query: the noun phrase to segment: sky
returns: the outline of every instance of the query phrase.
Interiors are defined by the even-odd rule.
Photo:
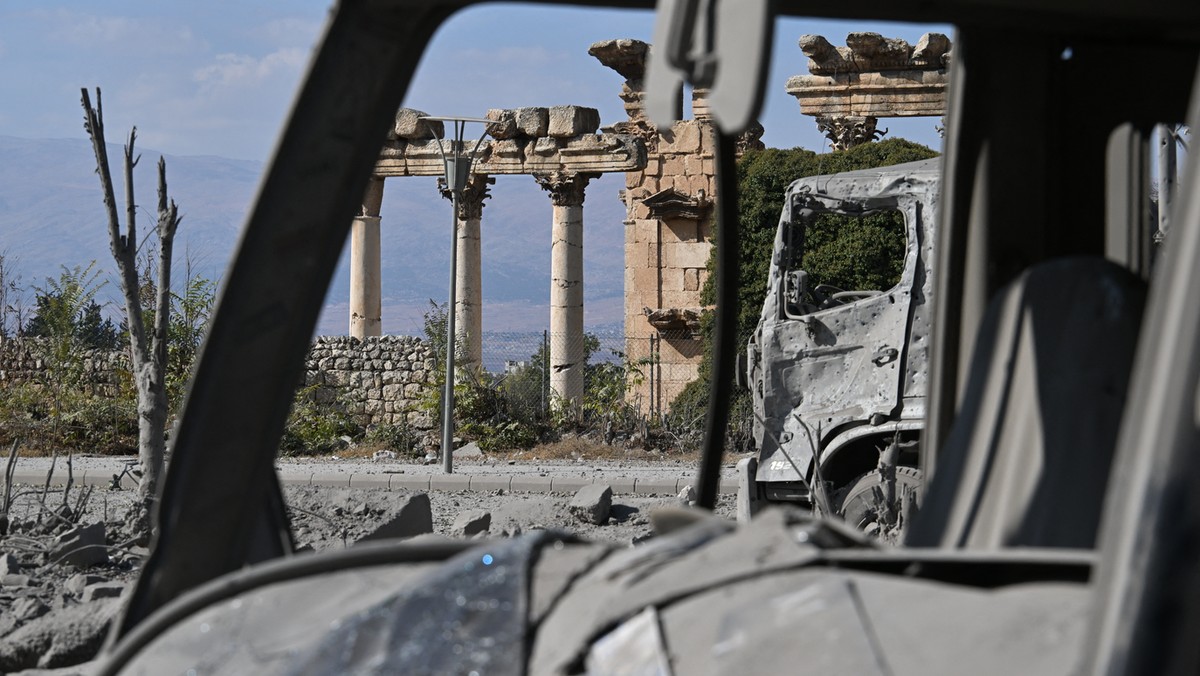
[[[0,134],[29,138],[83,137],[79,100],[80,87],[102,87],[109,138],[137,124],[142,146],[177,155],[209,155],[267,161],[331,6],[327,1],[214,0],[188,3],[145,0],[85,1],[4,0],[0,12]],[[605,124],[624,118],[617,95],[621,78],[585,53],[592,42],[621,36],[649,40],[654,22],[650,12],[489,4],[456,14],[440,29],[422,63],[405,104],[438,115],[482,116],[489,107],[577,104],[597,107]],[[802,33],[821,33],[839,45],[850,30],[872,30],[914,42],[928,29],[948,31],[948,27],[787,19],[778,24],[766,108],[762,117],[768,146],[821,148],[823,140],[782,86],[787,77],[806,72],[806,61],[795,43]],[[917,141],[938,144],[933,118],[913,121],[884,121],[880,126]]]
[[[135,124],[140,147],[178,156],[209,155],[261,162],[269,161],[288,110],[322,32],[331,4],[326,0],[208,0],[204,2],[163,2],[159,0],[3,0],[0,4],[0,135],[34,139],[85,138],[79,101],[81,86],[102,88],[108,141],[118,144]],[[434,115],[482,117],[489,108],[575,104],[599,108],[603,125],[626,119],[618,95],[623,79],[586,53],[593,41],[627,37],[650,41],[654,18],[652,12],[490,3],[455,14],[443,25],[428,48],[404,104]],[[801,116],[796,101],[783,90],[789,76],[807,73],[807,60],[796,45],[801,34],[818,33],[841,45],[849,31],[870,30],[914,43],[928,30],[950,33],[948,26],[785,19],[777,23],[765,108],[760,119],[766,130],[763,140],[769,147],[828,149],[811,118]],[[880,121],[880,129],[938,148],[935,118]],[[411,332],[419,326],[423,305],[385,307],[385,331]],[[619,297],[588,298],[588,325],[618,321],[622,315]],[[330,296],[319,331],[329,333],[345,331],[345,298]],[[621,177],[605,176],[588,189],[590,194],[617,195]],[[528,306],[500,313],[536,324],[546,310]],[[620,280],[623,274],[619,260],[598,272]],[[490,204],[494,214],[505,198],[499,185]],[[544,227],[545,216],[530,208],[534,227]],[[348,275],[344,260],[335,280]]]

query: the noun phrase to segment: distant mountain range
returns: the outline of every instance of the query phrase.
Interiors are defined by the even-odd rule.
[[[0,136],[0,250],[15,262],[26,286],[41,285],[47,276],[57,276],[61,266],[85,265],[92,260],[114,280],[101,296],[118,299],[104,215],[91,147],[86,139],[28,139]],[[551,201],[529,176],[499,177],[482,215],[484,331],[538,331],[548,325]],[[433,179],[388,179],[382,209],[384,328],[387,333],[419,333],[428,298],[444,303],[448,290],[451,204],[437,194]],[[167,156],[168,186],[183,215],[176,246],[176,269],[182,273],[185,258],[190,257],[194,273],[218,280],[231,256],[264,168],[262,163],[211,156]],[[612,330],[622,319],[624,208],[616,196],[624,181],[619,174],[591,182],[585,204],[585,285],[587,325]],[[347,256],[344,252],[317,331],[324,336],[346,333],[349,285]],[[139,233],[148,232],[154,218],[156,150],[145,148],[134,178],[140,210]],[[122,147],[113,144],[108,151],[112,162],[120,162]],[[120,200],[120,166],[113,167]]]

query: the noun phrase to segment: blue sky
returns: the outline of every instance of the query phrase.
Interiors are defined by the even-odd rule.
[[[30,138],[83,138],[78,93],[82,86],[103,87],[109,140],[116,141],[136,122],[143,147],[181,155],[213,155],[266,161],[330,7],[327,1],[297,0],[282,2],[220,0],[189,3],[134,0],[111,2],[4,0],[0,14],[0,134]],[[457,14],[440,30],[424,59],[406,104],[434,114],[480,116],[490,107],[574,104],[598,107],[605,123],[620,121],[619,77],[585,53],[591,42],[620,36],[649,40],[654,18],[647,12],[489,4]],[[913,42],[928,29],[948,31],[948,27],[789,20],[779,23],[766,109],[762,117],[768,146],[821,148],[822,141],[810,119],[800,117],[795,101],[782,90],[787,76],[806,72],[806,61],[795,42],[802,33],[821,33],[838,45],[850,30],[872,30]],[[937,145],[933,119],[881,122],[895,134]]]

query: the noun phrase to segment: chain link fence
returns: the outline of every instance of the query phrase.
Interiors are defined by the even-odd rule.
[[[619,399],[647,417],[668,414],[672,403],[684,388],[697,377],[702,351],[701,339],[690,331],[654,332],[648,335],[629,335],[617,332],[587,332],[581,337],[562,343],[549,331],[537,332],[483,332],[482,337],[482,367],[497,386],[508,388],[523,409],[549,413],[556,397],[552,384],[554,367],[549,358],[551,344],[564,344],[566,356],[580,355],[584,357],[584,398],[602,397],[609,401],[616,399],[614,388],[619,390]]]

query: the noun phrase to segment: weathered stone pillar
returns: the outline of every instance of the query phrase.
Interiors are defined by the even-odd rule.
[[[350,311],[349,332],[351,337],[361,339],[365,337],[381,335],[381,282],[380,211],[383,193],[384,178],[374,176],[369,182],[363,200],[360,214],[354,218],[351,231],[350,292]]]
[[[534,174],[540,186],[550,192],[553,208],[552,231],[550,309],[550,388],[558,404],[581,402],[584,392],[584,374],[585,360],[583,322],[583,205],[586,185],[596,174],[555,172],[550,174]]]
[[[464,348],[456,360],[456,378],[460,379],[468,372],[478,371],[481,367],[482,294],[481,287],[481,217],[485,199],[490,197],[488,186],[494,184],[495,179],[486,175],[472,174],[460,197],[457,218],[457,246],[455,324],[456,342]],[[439,178],[439,189],[444,197],[452,199],[451,193],[445,189],[444,182]]]

